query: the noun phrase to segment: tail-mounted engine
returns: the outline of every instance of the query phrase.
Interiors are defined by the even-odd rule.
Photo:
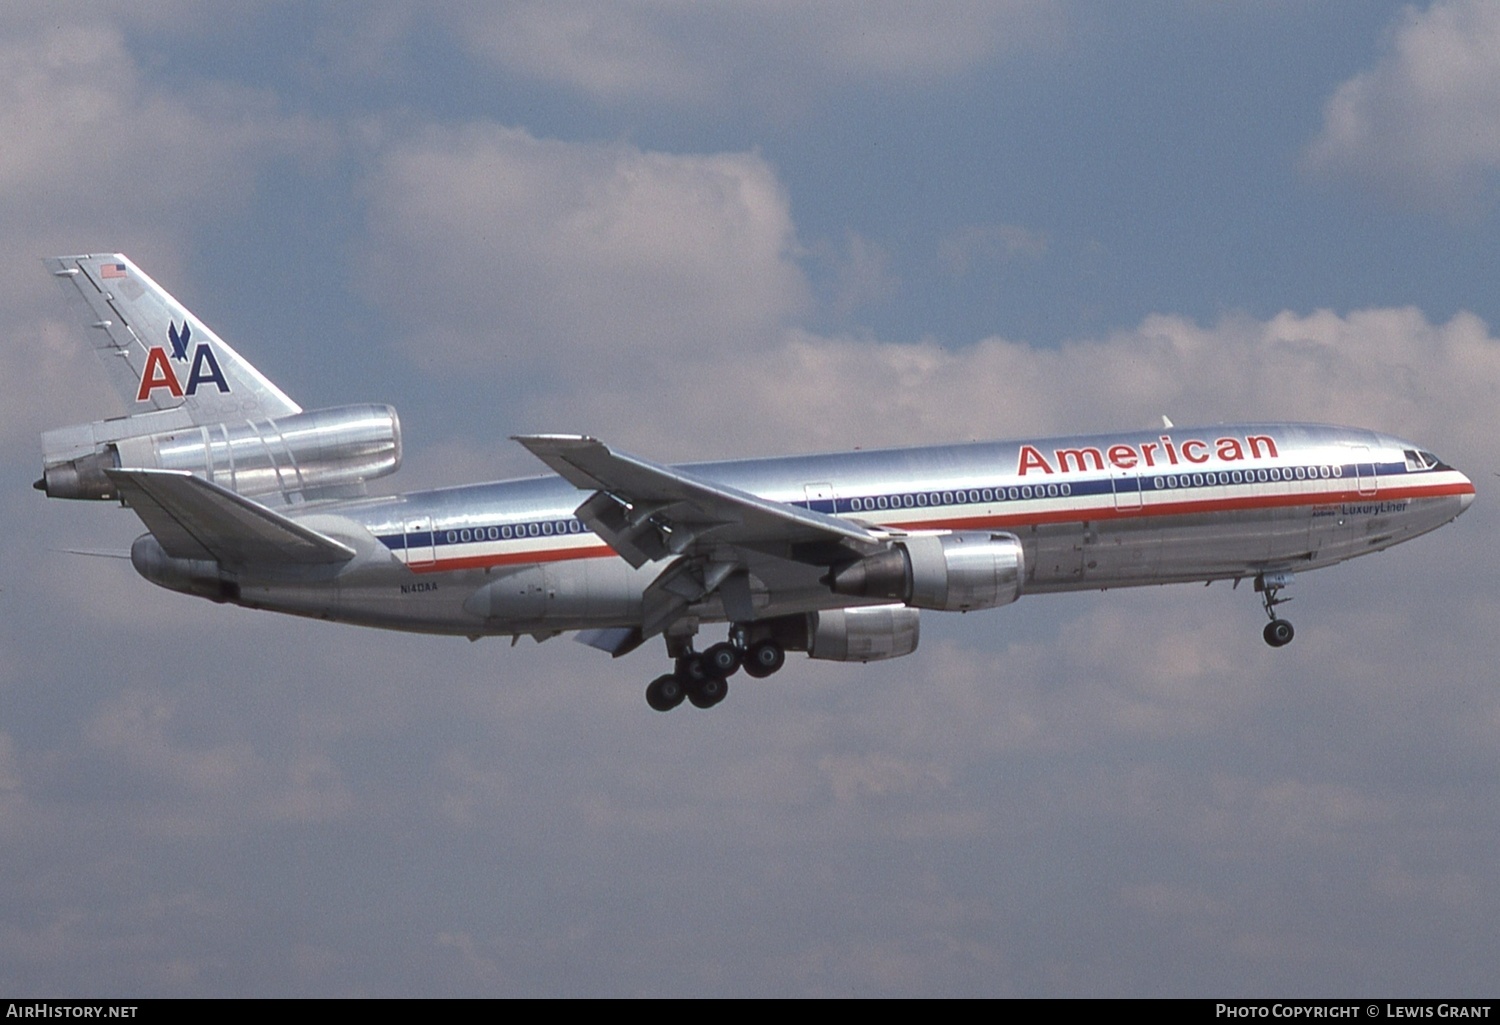
[[[916,608],[963,612],[1009,604],[1020,596],[1025,574],[1024,554],[1020,540],[1012,534],[964,532],[950,534],[913,536],[895,542],[885,551],[833,569],[824,580],[835,593],[858,597],[892,599]]]
[[[179,411],[169,410],[53,430],[43,434],[44,474],[36,486],[54,498],[109,500],[116,497],[114,485],[103,471],[117,467],[187,470],[246,496],[281,495],[283,500],[349,496],[362,493],[363,482],[395,472],[401,461],[401,428],[394,408],[370,403],[301,413],[276,418],[197,425],[174,422]]]

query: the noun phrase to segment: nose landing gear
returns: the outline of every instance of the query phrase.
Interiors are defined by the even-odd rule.
[[[1264,629],[1263,636],[1266,643],[1273,647],[1281,647],[1290,642],[1294,636],[1294,628],[1289,621],[1277,618],[1273,618]]]
[[[1292,641],[1295,632],[1291,623],[1278,617],[1275,610],[1277,606],[1293,599],[1279,597],[1280,590],[1291,582],[1292,574],[1285,572],[1257,574],[1254,585],[1256,591],[1262,593],[1262,603],[1270,621],[1263,631],[1263,638],[1268,645],[1277,648],[1284,646]]]

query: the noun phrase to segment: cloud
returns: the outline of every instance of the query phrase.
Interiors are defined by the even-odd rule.
[[[1368,184],[1442,206],[1458,207],[1470,204],[1493,183],[1500,161],[1500,8],[1486,0],[1445,0],[1422,10],[1408,7],[1394,31],[1390,48],[1374,66],[1340,85],[1325,107],[1323,130],[1307,151],[1309,165],[1321,172],[1363,180]]]
[[[626,434],[681,458],[899,445],[1152,427],[1164,413],[1180,424],[1246,420],[1303,420],[1367,426],[1419,440],[1453,460],[1486,460],[1489,394],[1500,385],[1500,343],[1481,320],[1467,313],[1435,325],[1413,308],[1285,313],[1262,321],[1236,314],[1206,326],[1179,316],[1151,315],[1134,328],[1049,349],[995,337],[953,349],[930,340],[903,343],[789,330],[756,351],[728,354],[710,348],[661,367],[648,402],[676,396],[671,418],[642,418],[629,390],[579,367],[570,370],[573,400],[551,398],[552,408],[588,401],[591,428]],[[713,397],[693,391],[692,381],[716,379],[749,360],[756,371],[737,378],[738,419],[720,426]],[[677,429],[683,422],[705,425],[685,439]]]
[[[57,253],[117,249],[128,251],[165,279],[181,279],[187,237],[209,217],[246,206],[258,176],[272,160],[289,157],[317,162],[330,153],[334,137],[308,119],[280,113],[271,97],[214,84],[188,96],[165,90],[143,75],[119,28],[104,21],[38,18],[11,25],[0,46],[0,139],[0,227],[8,240],[0,259],[0,319],[5,337],[28,341],[0,349],[0,374],[8,380],[30,379],[36,386],[14,391],[0,413],[0,435],[7,438],[58,425],[59,407],[84,406],[74,400],[80,389],[92,401],[90,420],[118,406],[98,401],[99,389],[77,324],[64,320],[59,295],[38,260]]]
[[[1019,225],[1005,224],[964,225],[939,243],[939,256],[955,275],[964,276],[977,264],[984,265],[1019,259],[1037,260],[1046,254],[1048,241],[1045,234]]]
[[[851,230],[847,235],[845,248],[841,251],[828,244],[818,247],[818,254],[827,265],[832,277],[829,287],[828,305],[835,317],[846,318],[862,308],[881,304],[893,298],[899,290],[900,282],[891,268],[891,254],[886,248]]]
[[[872,3],[843,0],[810,5],[788,1],[702,5],[683,1],[624,6],[595,0],[566,3],[478,4],[462,8],[455,18],[463,45],[501,68],[571,88],[610,105],[645,99],[693,109],[766,104],[785,117],[807,103],[810,96],[853,80],[861,83],[922,84],[961,72],[1006,53],[1054,44],[1064,29],[1063,5],[1053,0],[946,0],[917,7],[889,0]]]
[[[124,211],[134,223],[155,216],[183,226],[207,205],[242,200],[257,170],[278,154],[319,155],[327,152],[326,141],[309,120],[279,114],[269,96],[214,84],[189,97],[162,91],[142,75],[117,26],[67,21],[61,26],[8,36],[0,46],[0,130],[7,142],[0,154],[0,186],[7,198],[2,210],[7,228],[36,230],[59,219],[74,230],[86,225],[95,232],[117,226]]]
[[[1163,413],[1180,423],[1245,419],[1304,420],[1365,425],[1413,438],[1459,458],[1484,451],[1486,398],[1500,383],[1500,347],[1482,320],[1465,313],[1435,325],[1412,307],[1282,314],[1263,320],[1232,314],[1209,326],[1161,313],[1110,335],[1044,348],[992,336],[962,347],[818,334],[794,325],[811,310],[808,284],[785,190],[772,167],[756,154],[665,154],[629,146],[543,140],[521,130],[479,124],[397,138],[382,151],[365,185],[375,255],[361,268],[371,299],[403,329],[402,347],[421,368],[486,394],[503,396],[507,429],[591,430],[660,458],[695,458],[1075,432],[1153,425]],[[848,274],[837,299],[846,307],[891,286],[882,252],[851,236]],[[968,244],[1034,255],[1046,242],[1024,228],[994,226],[968,233]],[[449,448],[444,460],[460,465],[472,460]]]
[[[648,378],[695,351],[757,347],[807,304],[807,286],[792,257],[796,245],[787,197],[770,165],[755,154],[673,155],[622,145],[567,143],[489,124],[455,130],[433,130],[395,144],[381,157],[366,186],[376,252],[367,278],[373,299],[411,328],[406,350],[423,366],[449,373],[455,355],[468,361],[475,374],[515,377],[519,369],[544,378],[578,368],[628,381]]]
[[[0,896],[0,981],[16,992],[75,992],[85,986],[150,995],[391,993],[1189,993],[1326,988],[1473,991],[1493,978],[1497,808],[1491,793],[1500,723],[1493,668],[1496,570],[1489,496],[1441,535],[1297,583],[1297,644],[1275,653],[1259,641],[1256,597],[1221,585],[1037,597],[968,617],[928,616],[914,657],[866,666],[797,661],[766,682],[736,677],[730,701],[714,712],[649,713],[641,691],[664,664],[659,643],[616,663],[565,639],[537,645],[391,634],[227,608],[152,589],[125,564],[65,559],[43,550],[139,533],[127,510],[46,501],[31,491],[37,428],[99,415],[97,373],[60,309],[30,250],[82,228],[138,239],[163,280],[182,278],[193,233],[252,189],[268,158],[317,156],[326,140],[256,93],[163,88],[109,27],[57,29],[40,16],[6,47],[19,140],[0,221],[29,252],[0,302],[12,391],[3,423],[12,486],[0,501],[18,542],[0,552],[0,855],[10,884]],[[1365,423],[1415,437],[1471,473],[1489,466],[1498,341],[1480,318],[1389,307],[1196,321],[1166,313],[1052,350],[997,336],[961,346],[811,330],[805,254],[776,167],[756,152],[677,153],[477,125],[373,132],[356,153],[369,234],[326,240],[410,351],[445,386],[437,402],[398,397],[413,435],[465,389],[495,400],[516,428],[592,429],[652,457],[699,458],[1154,425],[1163,411],[1179,421],[1281,416]],[[680,21],[729,24],[716,8],[664,7],[578,10],[639,19],[616,84],[586,88],[625,101],[654,88],[700,106],[766,69],[700,58],[633,84],[655,53],[685,48]],[[833,24],[788,45],[788,82],[827,82],[837,67],[879,82],[914,82],[981,57],[941,64],[922,32],[842,40]],[[480,477],[495,457],[494,431],[469,419],[408,473]],[[853,310],[891,288],[886,253],[852,234],[833,303]],[[103,116],[131,131],[101,143],[113,164],[147,179],[126,203],[90,186]],[[793,33],[832,15],[785,7],[780,10]],[[207,146],[156,166],[184,133]]]

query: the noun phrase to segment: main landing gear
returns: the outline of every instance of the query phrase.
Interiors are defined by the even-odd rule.
[[[783,647],[774,640],[764,639],[745,645],[741,631],[735,630],[731,641],[714,644],[701,653],[693,652],[688,645],[676,656],[674,671],[656,678],[646,689],[646,701],[652,709],[665,712],[677,707],[686,699],[696,707],[706,709],[720,703],[728,694],[728,678],[743,668],[747,675],[756,678],[768,677],[784,666],[786,656]]]
[[[1264,629],[1263,638],[1268,645],[1277,648],[1284,646],[1292,641],[1295,632],[1291,623],[1278,617],[1275,611],[1276,606],[1293,599],[1279,597],[1280,590],[1291,582],[1292,576],[1289,572],[1259,574],[1255,579],[1255,590],[1263,594],[1262,603],[1270,621]]]

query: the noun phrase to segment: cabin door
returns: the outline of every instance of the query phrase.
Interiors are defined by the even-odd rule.
[[[431,517],[421,516],[405,521],[406,562],[409,567],[416,568],[432,565],[435,561],[434,537]]]

